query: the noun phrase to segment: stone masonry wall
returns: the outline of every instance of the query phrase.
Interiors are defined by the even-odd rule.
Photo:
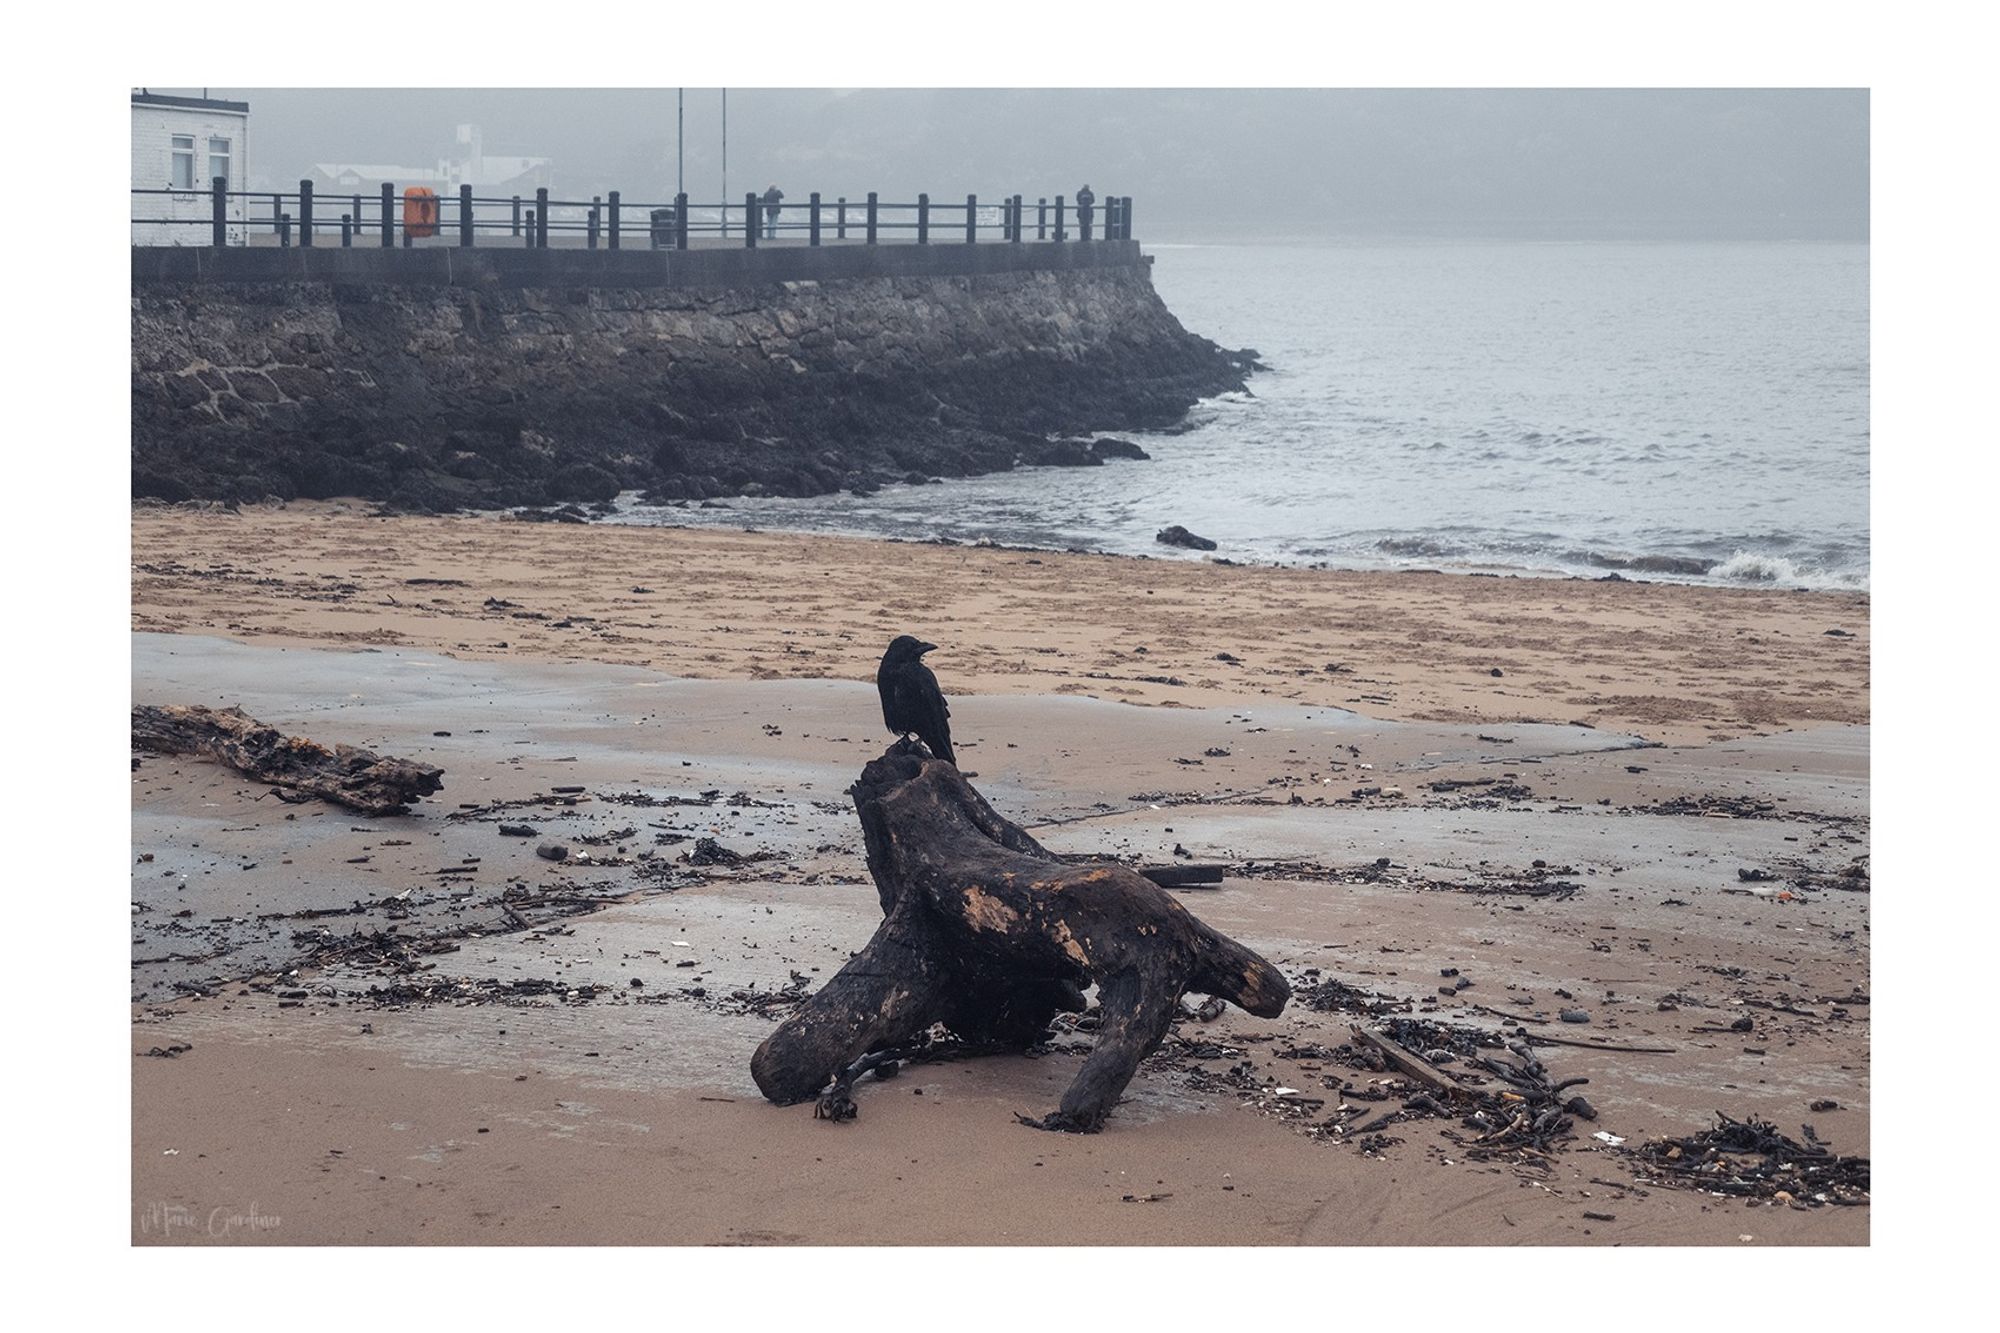
[[[965,475],[1031,463],[1102,461],[1063,436],[1172,425],[1197,398],[1241,385],[1251,361],[1188,333],[1158,299],[1143,261],[1077,268],[749,283],[734,286],[474,285],[134,278],[132,357],[135,496],[229,498],[361,496],[419,510],[596,501],[630,488],[668,499],[737,494],[810,494],[904,477]]]

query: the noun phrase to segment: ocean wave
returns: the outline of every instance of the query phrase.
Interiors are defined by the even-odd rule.
[[[1717,562],[1705,558],[1662,554],[1628,556],[1587,550],[1566,552],[1564,558],[1595,568],[1688,576],[1703,576],[1713,572]]]
[[[1466,551],[1462,545],[1433,538],[1412,536],[1381,538],[1374,543],[1376,549],[1386,554],[1409,557],[1438,557],[1458,555]]]
[[[1745,551],[1739,549],[1727,559],[1716,564],[1709,572],[1710,576],[1721,581],[1817,589],[1867,589],[1868,581],[1865,571],[1808,569],[1783,556]]]

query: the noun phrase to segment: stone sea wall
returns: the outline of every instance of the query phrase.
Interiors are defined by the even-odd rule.
[[[840,250],[666,256],[643,253],[372,251],[135,253],[132,316],[133,482],[136,497],[236,499],[357,496],[412,509],[589,503],[632,488],[669,501],[739,494],[801,495],[1048,463],[1095,463],[1116,450],[1091,450],[1074,436],[1173,426],[1197,398],[1240,387],[1254,362],[1186,331],[1159,298],[1135,242],[1061,247],[885,247],[879,255]]]

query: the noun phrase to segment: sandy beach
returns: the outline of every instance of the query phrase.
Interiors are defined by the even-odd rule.
[[[133,1239],[135,1243],[1210,1244],[1867,1244],[1869,1208],[1677,1188],[1634,1149],[1751,1117],[1850,1157],[1869,1155],[1869,602],[1864,595],[1571,580],[1321,571],[769,533],[374,516],[358,505],[140,507],[133,510],[133,702],[233,705],[289,732],[438,764],[445,790],[398,817],[287,803],[217,763],[145,754],[133,769]],[[1220,888],[1182,891],[1185,907],[1283,969],[1295,995],[1282,1017],[1185,1017],[1097,1136],[1038,1133],[1013,1118],[1052,1108],[1089,1046],[1090,1031],[1062,1031],[1034,1055],[927,1064],[857,1088],[858,1119],[837,1126],[759,1098],[747,1058],[775,1022],[865,943],[881,919],[845,787],[888,742],[871,679],[884,644],[903,631],[931,639],[966,772],[993,804],[1057,851],[1171,863],[1176,850],[1231,867]],[[1545,1160],[1480,1158],[1456,1118],[1409,1115],[1370,1135],[1348,1130],[1405,1102],[1412,1089],[1340,1059],[1352,1024],[1392,1011],[1460,1029],[1526,1034],[1555,1077],[1580,1078],[1596,1115]],[[684,856],[704,836],[753,860],[701,866]]]

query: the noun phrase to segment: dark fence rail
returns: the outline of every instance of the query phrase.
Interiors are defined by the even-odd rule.
[[[739,203],[695,203],[685,193],[663,203],[629,201],[616,191],[586,200],[552,198],[545,188],[530,196],[481,196],[468,185],[446,195],[384,185],[369,195],[320,191],[307,179],[292,193],[230,191],[218,177],[207,190],[133,189],[133,244],[325,246],[474,246],[481,242],[523,247],[642,248],[687,250],[692,244],[761,244],[1002,243],[1131,240],[1131,197],[1115,196],[1089,202],[1014,194],[983,203],[976,194],[948,204],[921,193],[913,203],[883,201],[876,194],[828,199],[821,193],[773,207],[751,192]]]

